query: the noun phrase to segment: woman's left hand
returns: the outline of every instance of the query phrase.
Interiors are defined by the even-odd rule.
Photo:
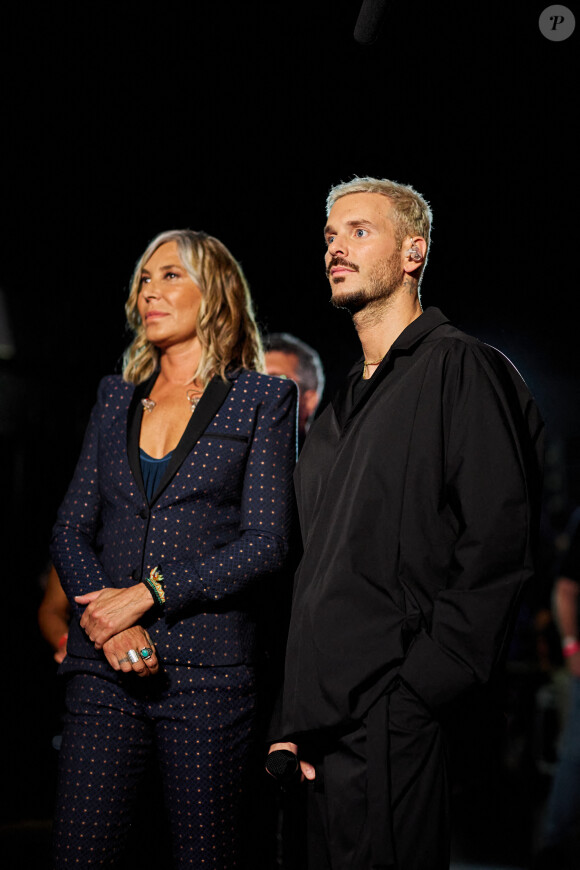
[[[134,672],[141,677],[145,677],[156,674],[160,668],[154,645],[147,631],[140,626],[136,625],[114,636],[103,644],[103,651],[110,665],[116,671],[121,670],[126,673]]]
[[[76,596],[75,600],[78,604],[87,605],[80,621],[80,625],[94,644],[96,649],[101,649],[110,638],[135,625],[141,618],[154,604],[153,596],[143,583],[126,588],[105,588],[98,591]]]

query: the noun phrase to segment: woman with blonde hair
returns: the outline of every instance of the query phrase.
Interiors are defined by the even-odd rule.
[[[73,610],[65,659],[60,669],[67,677],[67,713],[63,735],[54,830],[55,866],[117,867],[125,860],[129,828],[138,815],[154,826],[165,803],[176,868],[232,868],[246,866],[242,842],[244,792],[256,741],[257,629],[252,602],[260,583],[274,583],[286,556],[291,512],[291,477],[295,461],[296,389],[292,382],[262,374],[263,356],[249,291],[238,263],[220,241],[204,233],[185,230],[161,233],[149,245],[136,265],[126,309],[134,339],[125,356],[123,376],[105,377],[101,383],[75,474],[59,511],[52,544],[52,557]],[[140,792],[144,772],[152,755],[160,773],[163,795]]]

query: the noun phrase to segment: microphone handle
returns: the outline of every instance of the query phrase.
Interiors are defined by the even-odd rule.
[[[354,40],[360,44],[368,45],[374,42],[378,36],[382,19],[386,5],[386,0],[363,0],[354,31]]]

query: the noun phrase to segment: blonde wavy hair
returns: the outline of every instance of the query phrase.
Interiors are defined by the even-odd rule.
[[[143,269],[155,251],[165,243],[176,242],[182,264],[201,292],[202,298],[196,328],[202,351],[200,362],[194,376],[205,386],[213,376],[218,375],[225,380],[227,371],[242,368],[264,372],[263,348],[255,318],[250,291],[240,265],[225,246],[217,239],[205,233],[186,229],[162,232],[153,239],[137,262],[132,278],[129,295],[125,307],[128,323],[135,337],[125,352],[123,360],[123,379],[129,383],[138,384],[150,377],[158,366],[159,351],[147,338],[137,305]]]

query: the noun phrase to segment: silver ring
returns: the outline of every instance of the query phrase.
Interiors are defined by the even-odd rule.
[[[127,657],[130,661],[130,662],[134,664],[138,662],[139,662],[140,659],[138,654],[137,653],[134,649],[130,649],[127,653]]]

